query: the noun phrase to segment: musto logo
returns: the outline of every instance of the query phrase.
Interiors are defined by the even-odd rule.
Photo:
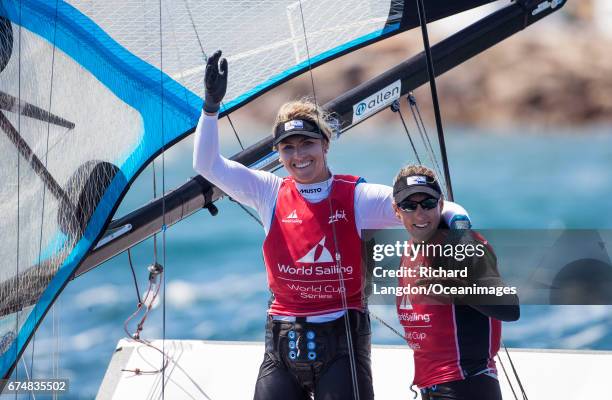
[[[390,105],[395,100],[399,98],[401,93],[401,81],[398,80],[359,102],[353,106],[353,124],[364,119],[379,110]]]

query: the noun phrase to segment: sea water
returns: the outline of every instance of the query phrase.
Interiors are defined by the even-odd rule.
[[[454,127],[447,130],[447,148],[455,199],[468,210],[475,227],[496,229],[549,228],[612,228],[612,136],[606,128],[574,129],[552,132],[479,130]],[[220,215],[213,217],[205,210],[169,228],[164,235],[157,235],[155,256],[153,241],[149,240],[132,248],[132,258],[141,297],[147,289],[148,275],[146,268],[156,258],[165,268],[165,287],[144,326],[142,338],[230,340],[263,340],[265,316],[269,294],[261,252],[264,235],[262,228],[236,204],[225,199],[217,203]],[[24,356],[27,366],[34,348],[34,377],[50,376],[54,362],[59,364],[59,377],[71,379],[71,393],[67,398],[94,398],[119,338],[125,337],[123,323],[135,309],[138,300],[127,255],[122,254],[69,284],[46,319]],[[504,325],[503,342],[510,347],[586,349],[612,349],[612,306],[524,306],[520,321]],[[332,144],[329,163],[334,172],[360,175],[370,182],[390,185],[398,169],[415,158],[404,132],[397,125],[379,126],[364,124]],[[163,184],[168,191],[195,175],[191,168],[191,137],[157,160],[155,168],[158,196]],[[118,213],[122,215],[153,198],[153,173],[149,167],[134,184]],[[401,345],[402,339],[373,319],[373,343]],[[399,329],[394,307],[374,306],[373,312]],[[222,150],[228,156],[239,149],[228,140]],[[423,146],[419,144],[419,153],[424,163],[432,165]],[[420,144],[419,135],[412,132],[413,139]]]

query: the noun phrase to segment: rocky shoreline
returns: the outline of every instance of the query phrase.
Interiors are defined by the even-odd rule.
[[[612,123],[612,42],[599,36],[595,30],[577,26],[549,25],[532,28],[520,33],[438,78],[437,82],[444,123],[489,126],[521,125],[526,126],[577,126]],[[409,32],[365,48],[316,69],[314,73],[317,101],[322,104],[345,91],[421,51],[422,41],[415,32]],[[273,116],[268,115],[284,101],[312,93],[310,75],[306,74],[275,89],[241,111],[240,115],[268,125]],[[415,91],[425,119],[433,124],[429,87],[425,85]],[[392,113],[381,113],[381,118],[393,119]]]

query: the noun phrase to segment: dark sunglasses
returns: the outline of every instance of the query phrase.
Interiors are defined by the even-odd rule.
[[[412,212],[416,211],[418,205],[421,205],[422,209],[426,210],[430,210],[434,208],[438,205],[439,200],[432,197],[430,197],[420,201],[413,201],[406,199],[402,201],[397,206],[402,210],[406,212]]]

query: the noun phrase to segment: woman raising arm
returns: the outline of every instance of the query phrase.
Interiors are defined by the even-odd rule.
[[[263,251],[269,285],[273,295],[268,312],[265,352],[255,390],[255,399],[295,399],[324,398],[345,399],[354,398],[354,386],[359,393],[359,399],[373,399],[370,359],[370,324],[364,292],[365,271],[362,267],[360,235],[362,229],[374,229],[401,226],[392,207],[392,188],[384,185],[368,184],[361,178],[350,175],[332,175],[327,164],[327,154],[330,144],[331,131],[325,112],[315,104],[307,101],[290,102],[282,106],[278,113],[273,130],[274,145],[289,176],[284,179],[270,173],[250,169],[219,154],[217,114],[227,83],[227,63],[217,51],[207,62],[205,77],[206,94],[204,110],[195,132],[193,167],[196,171],[237,201],[255,209],[261,218],[266,236]],[[455,214],[466,215],[458,205],[451,205],[445,214],[449,222]]]

